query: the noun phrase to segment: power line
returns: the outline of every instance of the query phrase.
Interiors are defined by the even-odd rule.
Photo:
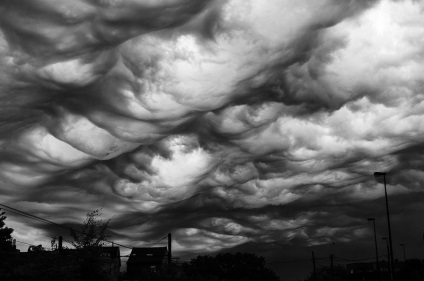
[[[156,242],[148,246],[149,248],[157,244],[161,241],[167,238],[169,236],[166,236],[162,238]]]
[[[22,216],[35,220],[60,227],[69,230],[67,231],[72,230],[76,232],[82,233],[81,231],[73,229],[72,227],[67,227],[63,225],[54,222],[40,217],[35,215],[30,214],[26,212],[11,207],[0,203],[0,206],[7,208],[5,210]],[[127,246],[111,241],[105,239],[101,240],[103,241],[117,245],[125,248],[132,249],[132,247]],[[73,244],[71,242],[64,240],[67,242],[71,244]]]
[[[107,240],[103,240],[103,241],[116,245],[129,249],[133,249],[133,247],[126,246],[119,243],[118,243],[111,241]]]
[[[31,246],[35,246],[35,245],[20,241],[16,240],[15,239],[16,243],[18,243],[25,244]]]
[[[274,261],[266,262],[265,264],[286,263],[302,262],[311,261],[311,260],[309,257],[308,259],[304,259],[292,260],[278,261]],[[314,258],[317,259],[323,259],[325,258],[321,258],[317,257],[319,258]]]
[[[47,223],[51,223],[49,222],[48,222],[43,219],[37,217],[31,214],[15,209],[2,204],[0,204],[0,206],[3,206],[5,210],[5,211],[19,215],[32,219],[42,222]]]
[[[37,221],[45,223],[54,225],[68,230],[72,230],[77,232],[82,233],[81,231],[73,229],[72,227],[68,227],[40,217],[11,207],[0,203],[0,206],[4,207],[6,211],[20,215]],[[286,263],[301,262],[310,261],[310,259],[302,259],[300,260],[276,261],[264,263],[267,264],[282,263]],[[375,257],[360,259],[349,259],[337,257],[333,258],[339,261],[363,261],[375,259]],[[129,249],[134,248],[122,244],[107,240],[106,238],[101,241],[104,241],[116,245]],[[167,235],[148,246],[149,248],[157,244],[168,237]],[[317,260],[327,260],[327,257],[318,257]],[[33,245],[25,242],[17,241],[16,242],[33,246]],[[62,240],[72,245],[74,244],[70,241],[64,239]]]
[[[277,261],[273,261],[267,262],[264,264],[276,264],[287,263],[304,262],[312,260],[310,259],[299,259],[297,260],[293,260]],[[339,257],[334,257],[334,259],[340,262],[343,261],[351,261],[349,262],[361,261],[374,260],[375,258],[375,257],[356,259],[351,259]],[[324,261],[328,261],[328,257],[317,257],[314,259]],[[384,257],[384,255],[383,255],[379,257]]]
[[[50,224],[52,223],[56,225],[58,225],[58,224],[55,223],[28,213],[19,210],[2,204],[0,204],[0,206],[2,206],[4,210],[10,213],[12,213],[28,218],[41,222]],[[72,245],[73,244],[69,241],[65,239],[62,240]],[[64,226],[59,225],[60,226],[62,227]],[[23,243],[25,242],[21,242],[19,243]],[[30,245],[32,244],[27,244]]]
[[[319,257],[314,259],[318,260],[321,260],[328,261],[329,257]]]
[[[377,258],[373,257],[368,258],[356,259],[351,259],[336,257],[334,257],[335,260],[340,261],[351,261],[349,262],[357,261],[361,261],[374,260]]]
[[[68,230],[72,228],[70,228],[65,226],[51,221],[29,213],[19,210],[3,204],[0,204],[0,206],[10,209],[9,211],[16,214],[24,216],[28,218],[29,218],[46,223],[47,223],[58,226],[59,227],[64,228]]]

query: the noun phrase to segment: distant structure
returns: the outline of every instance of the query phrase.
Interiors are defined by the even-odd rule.
[[[103,269],[110,273],[110,280],[119,280],[121,263],[120,255],[120,251],[119,247],[101,247],[99,248],[100,252],[100,258],[102,266]]]
[[[375,272],[375,263],[371,262],[369,263],[351,263],[346,265],[346,267],[347,271],[351,274],[364,273],[371,273]],[[386,265],[383,260],[384,265]],[[387,268],[387,267],[388,266],[384,267]]]
[[[376,269],[376,262],[369,262],[367,263],[354,263],[346,264],[346,268],[349,273],[352,280],[360,280],[358,281],[367,280],[378,280],[378,275]],[[379,262],[380,273],[382,280],[388,280],[389,276],[389,263],[384,260]],[[404,264],[404,262],[400,262],[397,260],[395,260],[394,269],[394,273],[398,274],[401,268]]]
[[[165,266],[165,261],[168,254],[167,251],[167,247],[151,247],[147,248],[133,248],[127,262],[127,273],[130,278],[138,280],[146,277],[147,276],[152,276],[159,275],[164,272]]]
[[[16,239],[9,238],[11,239],[6,239],[1,243],[0,247],[0,251],[12,253],[16,252],[20,252],[16,247]]]
[[[39,273],[54,272],[54,274],[59,274],[73,276],[74,280],[82,280],[81,269],[85,262],[84,259],[84,253],[78,249],[61,249],[61,248],[51,251],[44,250],[41,245],[37,246],[30,246],[27,252],[19,252],[10,258],[10,263],[14,265],[13,275],[20,276],[19,272],[31,274],[32,271],[37,277]],[[118,281],[120,276],[120,270],[121,264],[119,247],[95,247],[92,252],[93,254],[94,262],[87,267],[89,271],[101,270],[102,274],[106,274],[110,281]],[[91,270],[89,266],[93,266]]]

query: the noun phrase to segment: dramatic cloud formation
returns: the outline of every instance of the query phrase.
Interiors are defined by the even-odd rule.
[[[422,197],[423,172],[424,58],[424,6],[420,1],[258,0],[157,0],[24,0],[2,2],[0,8],[0,160],[1,202],[61,223],[74,224],[81,222],[86,212],[102,207],[104,217],[112,217],[112,237],[118,242],[135,246],[151,243],[169,232],[174,234],[176,251],[194,253],[221,250],[248,242],[309,246],[335,242],[343,243],[368,239],[371,233],[363,218],[371,216],[384,219],[383,187],[371,176],[374,171],[392,172],[389,178],[395,228],[405,214],[419,208],[413,199]],[[45,228],[30,221],[14,222],[16,238],[27,241],[46,241],[58,230]],[[384,237],[385,229],[383,224],[378,230]]]

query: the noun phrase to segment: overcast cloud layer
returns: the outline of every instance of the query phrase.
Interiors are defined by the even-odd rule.
[[[0,2],[0,160],[1,202],[57,222],[73,224],[81,222],[87,212],[101,207],[105,218],[112,217],[113,240],[134,246],[153,242],[170,232],[174,234],[176,250],[203,253],[233,247],[246,242],[275,242],[307,246],[368,238],[372,234],[363,219],[372,216],[384,218],[382,185],[372,177],[374,170],[391,172],[389,194],[393,203],[394,222],[406,211],[418,207],[413,198],[423,197],[424,76],[424,6],[421,1],[259,0],[198,1],[180,0],[21,0]],[[15,229],[15,237],[23,242],[48,241],[57,231],[17,217],[9,222]]]

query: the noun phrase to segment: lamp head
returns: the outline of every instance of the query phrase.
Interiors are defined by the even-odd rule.
[[[384,172],[374,172],[374,177],[384,176],[387,174]]]
[[[375,218],[369,218],[366,220],[371,221],[375,221]]]

